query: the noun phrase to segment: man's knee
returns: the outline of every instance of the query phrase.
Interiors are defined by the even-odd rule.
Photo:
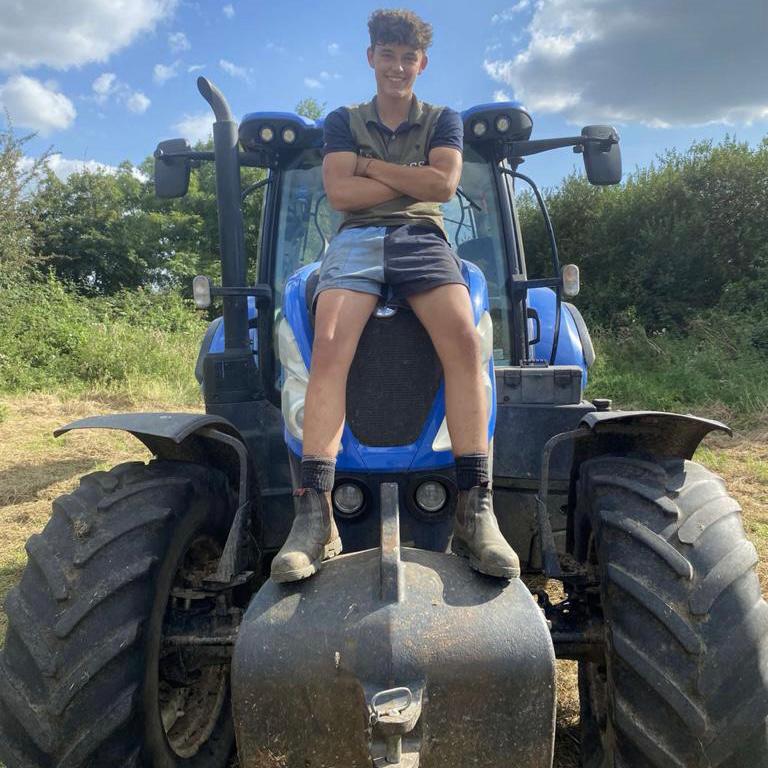
[[[465,367],[472,366],[479,366],[481,357],[481,344],[477,330],[471,322],[464,322],[459,324],[442,338],[438,351],[443,366],[447,368],[453,366],[460,365]]]
[[[335,334],[316,332],[313,345],[311,365],[311,371],[323,370],[324,371],[349,369],[354,353],[354,348],[350,349],[349,342]]]

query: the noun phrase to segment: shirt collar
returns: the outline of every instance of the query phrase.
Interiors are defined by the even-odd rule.
[[[396,132],[402,129],[408,129],[412,127],[421,125],[423,117],[424,111],[422,102],[413,95],[409,111],[408,117],[404,123],[401,123]],[[373,123],[389,130],[380,120],[376,104],[376,96],[374,96],[371,101],[365,103],[360,106],[360,110],[363,118],[366,124]]]

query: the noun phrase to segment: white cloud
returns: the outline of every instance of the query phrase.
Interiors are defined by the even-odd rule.
[[[337,42],[332,42],[327,46],[327,50],[330,55],[334,56],[340,54],[340,46]]]
[[[494,102],[502,102],[511,101],[510,97],[503,89],[498,89],[493,92],[493,98]]]
[[[102,104],[112,94],[115,88],[117,78],[116,73],[104,72],[95,79],[92,84],[92,88],[97,102]]]
[[[87,172],[92,173],[104,173],[116,176],[120,169],[116,166],[107,164],[94,160],[77,160],[66,158],[57,153],[49,156],[46,161],[47,167],[60,179],[64,181],[73,173]],[[19,163],[20,170],[28,170],[32,168],[36,160],[30,157],[22,157]],[[138,168],[133,167],[130,172],[135,178],[141,181],[147,181],[148,177]]]
[[[287,49],[285,47],[275,43],[271,41],[268,41],[265,47],[267,51],[279,54],[280,55],[284,55],[287,53]]]
[[[202,64],[197,64],[195,65],[191,65],[187,68],[187,72],[189,73],[193,73],[204,69],[206,65]]]
[[[323,88],[323,84],[320,80],[313,78],[305,77],[303,82],[306,87],[312,89],[318,89]]]
[[[188,139],[193,145],[200,141],[205,141],[211,136],[212,132],[213,117],[210,111],[193,115],[185,114],[184,117],[172,126],[174,130],[183,137]]]
[[[520,0],[516,4],[492,16],[491,21],[495,24],[516,20],[516,16],[530,6],[530,0]]]
[[[128,2],[115,2],[111,0],[56,0],[55,4],[47,0],[0,0],[0,69],[12,70],[42,66],[64,69],[96,61],[106,61],[111,54],[129,45],[141,34],[153,29],[158,22],[171,14],[178,0],[132,0]]]
[[[234,78],[247,79],[248,75],[246,68],[237,65],[225,59],[220,59],[219,64],[220,68],[229,75]]]
[[[69,98],[35,79],[22,75],[15,75],[7,80],[0,88],[0,108],[6,110],[14,124],[37,131],[44,137],[55,131],[68,129],[75,119],[77,112]]]
[[[171,65],[156,64],[153,69],[153,79],[157,84],[162,85],[168,80],[177,76],[178,72],[178,62]]]
[[[329,72],[325,71],[321,71],[319,75],[320,79],[328,81],[327,80],[331,79],[331,75]]]
[[[139,91],[136,91],[129,96],[126,100],[126,107],[132,112],[138,114],[143,114],[149,108],[151,101],[145,94]]]
[[[235,15],[235,10],[232,4],[228,3],[222,7],[222,12],[227,19],[232,19]]]
[[[168,41],[171,52],[178,53],[189,50],[191,45],[185,33],[183,32],[169,33]]]
[[[120,81],[115,73],[103,72],[92,82],[93,100],[102,105],[113,99],[117,102],[122,104],[129,110],[137,114],[143,114],[152,103],[143,92],[133,90],[127,83]],[[158,79],[158,68],[163,66],[158,64],[155,70],[155,78]],[[176,72],[172,72],[168,77],[174,76]]]
[[[495,80],[507,86],[535,112],[560,112],[573,123],[638,122],[654,127],[711,123],[746,123],[768,117],[768,58],[765,54],[765,0],[741,0],[737,10],[720,0],[702,0],[694,7],[687,3],[670,3],[666,0],[614,0],[609,5],[603,0],[537,0],[522,51],[507,59],[485,60],[485,70]]]

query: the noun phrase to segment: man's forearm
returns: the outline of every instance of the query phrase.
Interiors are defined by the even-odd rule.
[[[352,176],[335,180],[333,187],[333,193],[328,195],[332,208],[341,211],[357,211],[375,206],[401,196],[401,192],[375,179],[361,176]]]
[[[365,176],[413,198],[420,201],[437,202],[446,202],[454,195],[455,188],[443,172],[430,166],[405,166],[376,159],[372,159],[365,168]]]

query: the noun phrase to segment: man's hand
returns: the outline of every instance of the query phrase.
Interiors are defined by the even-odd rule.
[[[448,147],[438,147],[429,152],[429,165],[419,166],[404,166],[376,159],[370,160],[364,170],[366,176],[417,200],[432,202],[446,202],[453,197],[461,177],[462,155],[457,149]],[[355,168],[361,168],[360,158]]]
[[[353,211],[366,209],[399,197],[403,194],[386,184],[365,176],[357,170],[365,171],[372,159],[359,157],[353,152],[334,152],[325,156],[323,163],[323,180],[326,193],[331,206],[337,211]]]
[[[366,172],[373,158],[362,156],[358,156],[355,169],[355,176],[364,177],[366,176]]]

